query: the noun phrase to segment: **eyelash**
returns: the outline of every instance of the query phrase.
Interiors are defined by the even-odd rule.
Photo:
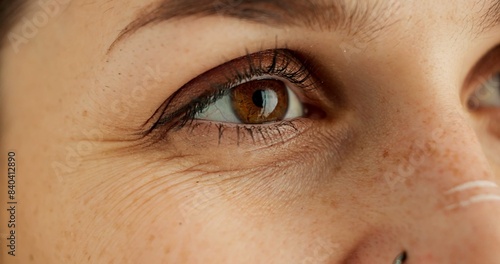
[[[158,117],[152,126],[146,131],[146,135],[156,132],[158,139],[165,139],[169,132],[173,130],[179,130],[187,126],[191,126],[191,131],[195,129],[199,124],[193,124],[197,119],[194,117],[203,110],[224,96],[228,94],[231,89],[243,83],[252,81],[265,76],[282,78],[299,88],[303,91],[302,95],[307,97],[307,93],[314,89],[316,85],[310,73],[312,68],[307,60],[299,60],[296,53],[287,49],[275,49],[258,52],[250,55],[247,51],[246,56],[233,60],[222,65],[199,76],[184,86],[171,96],[155,113]],[[262,140],[267,143],[269,135],[280,135],[278,140],[284,141],[282,137],[283,130],[291,129],[296,132],[299,132],[295,124],[297,120],[288,120],[270,124],[262,125],[230,124],[208,121],[202,122],[211,125],[215,124],[218,130],[219,145],[225,130],[229,127],[235,128],[238,139],[238,145],[241,137],[241,133],[248,133],[254,143],[255,141],[255,135],[259,135]],[[165,113],[165,110],[174,107],[175,101],[185,93],[189,91],[191,84],[196,84],[202,79],[210,76],[222,68],[230,68],[230,76],[223,82],[212,82],[208,84],[208,91],[205,91],[187,104],[170,113]],[[272,55],[271,62],[267,67],[264,60],[271,53]],[[243,67],[233,67],[240,62],[244,59]],[[257,64],[253,63],[257,58]],[[226,70],[223,74],[227,74]]]

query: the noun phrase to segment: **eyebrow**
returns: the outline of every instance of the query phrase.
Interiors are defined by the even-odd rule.
[[[361,42],[373,38],[373,34],[380,31],[397,22],[390,18],[399,10],[399,1],[375,1],[341,0],[328,1],[322,0],[161,0],[148,6],[140,11],[138,17],[121,30],[117,38],[113,41],[108,50],[108,54],[117,43],[143,27],[177,18],[215,16],[229,17],[272,26],[299,26],[306,27],[316,30],[329,30],[344,31],[350,36],[358,36]],[[479,18],[475,19],[473,30],[477,35],[500,24],[500,0],[487,0],[486,3],[494,2],[482,9]],[[478,3],[484,2],[483,0],[479,0]]]
[[[341,30],[346,32],[350,35],[361,35],[367,39],[371,33],[377,32],[390,25],[389,18],[398,9],[397,1],[363,1],[341,0],[330,1],[318,0],[162,0],[144,8],[139,13],[138,18],[134,20],[121,31],[116,39],[111,45],[108,52],[122,39],[132,34],[142,27],[177,18],[212,16],[223,16],[273,26],[300,26],[323,30]]]
[[[478,32],[481,33],[487,30],[495,27],[499,25],[500,25],[500,0],[494,0],[492,5],[482,14],[480,18],[480,22],[478,24]]]

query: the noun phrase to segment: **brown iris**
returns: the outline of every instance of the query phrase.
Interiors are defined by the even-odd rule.
[[[270,79],[265,79],[261,80],[255,80],[237,86],[231,90],[231,98],[233,110],[242,123],[251,124],[259,124],[282,120],[284,119],[287,112],[289,101],[287,87],[282,81]]]

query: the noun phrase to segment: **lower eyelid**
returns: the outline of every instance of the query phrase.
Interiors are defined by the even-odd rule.
[[[269,147],[278,144],[284,144],[293,139],[305,133],[312,127],[312,121],[305,118],[300,118],[292,120],[260,125],[253,125],[220,123],[202,120],[196,120],[185,129],[178,130],[174,133],[173,137],[181,136],[185,137],[185,140],[191,142],[196,145],[204,144],[208,147],[225,145],[236,146],[245,146],[249,145],[253,147]]]

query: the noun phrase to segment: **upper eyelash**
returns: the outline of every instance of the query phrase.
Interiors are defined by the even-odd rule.
[[[197,97],[182,107],[168,114],[164,113],[172,104],[179,95],[184,89],[182,88],[172,95],[154,114],[161,114],[150,128],[145,132],[145,136],[160,127],[165,127],[166,133],[174,128],[180,129],[189,123],[191,123],[195,120],[195,116],[207,107],[229,93],[230,90],[240,84],[251,81],[257,77],[268,75],[281,77],[305,90],[314,87],[314,82],[307,82],[311,79],[310,72],[310,66],[306,61],[298,60],[295,53],[287,49],[274,49],[272,52],[272,63],[268,66],[263,65],[264,52],[269,52],[269,50],[260,52],[260,57],[258,57],[258,66],[253,61],[255,54],[246,53],[247,63],[241,69],[233,68],[231,74],[225,77],[227,81],[220,83],[214,83],[210,84],[210,90]],[[298,68],[289,66],[294,61]]]

